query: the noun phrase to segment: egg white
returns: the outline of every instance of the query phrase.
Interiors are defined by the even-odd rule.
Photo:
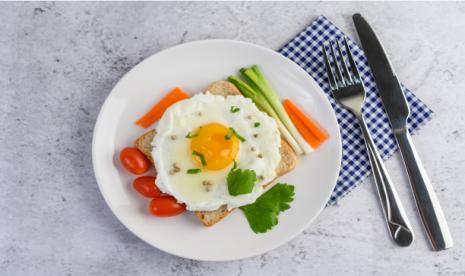
[[[275,121],[265,113],[260,111],[251,100],[242,96],[217,96],[207,92],[203,94],[198,94],[189,99],[184,100],[173,105],[167,109],[156,128],[157,132],[152,143],[153,148],[152,154],[157,172],[157,178],[156,183],[162,192],[173,195],[180,202],[185,203],[188,210],[195,211],[206,211],[215,210],[226,204],[229,209],[253,203],[263,192],[263,185],[273,180],[276,176],[276,168],[280,161],[280,134]],[[240,148],[236,160],[238,168],[255,170],[258,179],[251,193],[237,196],[231,196],[228,191],[226,178],[233,164],[221,170],[204,170],[197,174],[187,174],[187,169],[196,168],[190,147],[191,139],[186,138],[187,133],[195,131],[198,127],[211,123],[219,123],[233,128],[247,140],[240,143]],[[241,109],[234,114],[230,111],[231,105]],[[179,167],[179,171],[173,174],[173,164]],[[203,181],[209,181],[212,185],[206,188]],[[255,122],[261,123],[259,127],[254,127]]]

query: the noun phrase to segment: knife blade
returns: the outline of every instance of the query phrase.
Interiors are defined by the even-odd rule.
[[[441,250],[449,248],[453,246],[453,241],[443,212],[431,183],[416,151],[412,140],[407,128],[407,119],[410,113],[410,110],[406,99],[391,63],[381,43],[373,30],[365,19],[359,14],[353,14],[353,20],[359,37],[377,86],[380,97],[397,141],[408,176],[417,207],[434,250]]]

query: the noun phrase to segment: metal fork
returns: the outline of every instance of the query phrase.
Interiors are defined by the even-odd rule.
[[[340,59],[338,63],[333,43],[330,43],[331,56],[334,64],[335,73],[334,73],[324,45],[323,50],[328,77],[333,96],[338,103],[352,112],[358,120],[363,133],[375,182],[382,207],[390,234],[395,243],[401,246],[409,246],[414,239],[414,235],[407,217],[394,187],[381,159],[362,114],[362,106],[364,102],[366,94],[365,89],[346,39],[344,36],[344,44],[348,58],[350,67],[350,71],[344,59],[341,47],[338,40],[337,43],[338,55]]]

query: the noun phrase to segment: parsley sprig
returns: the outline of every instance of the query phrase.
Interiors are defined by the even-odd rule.
[[[255,233],[263,233],[269,230],[278,224],[278,215],[282,212],[290,208],[289,203],[293,201],[295,193],[294,192],[294,187],[295,186],[283,183],[278,183],[272,188],[260,196],[254,203],[240,207],[243,211],[248,221],[250,226]]]
[[[256,174],[254,170],[250,170],[248,169],[244,170],[238,169],[235,160],[234,165],[228,174],[227,178],[228,190],[230,195],[236,196],[252,192],[254,186],[257,180]]]

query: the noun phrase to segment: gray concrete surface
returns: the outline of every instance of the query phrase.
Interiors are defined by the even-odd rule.
[[[465,275],[465,182],[465,97],[465,3],[301,3],[0,3],[0,275],[320,275],[433,275]],[[92,170],[91,157],[92,129],[101,104],[119,78],[139,61],[160,50],[187,41],[210,38],[227,38],[244,40],[277,49],[290,39],[320,14],[325,15],[349,34],[355,33],[349,16],[356,11],[362,12],[378,30],[388,48],[400,78],[436,112],[436,117],[413,138],[438,193],[455,239],[455,247],[445,252],[431,252],[413,205],[397,155],[386,163],[399,189],[417,233],[417,241],[409,248],[397,248],[388,239],[371,178],[336,205],[325,209],[315,224],[291,242],[264,255],[239,261],[220,263],[197,262],[172,256],[151,247],[132,235],[113,215],[100,195]]]

